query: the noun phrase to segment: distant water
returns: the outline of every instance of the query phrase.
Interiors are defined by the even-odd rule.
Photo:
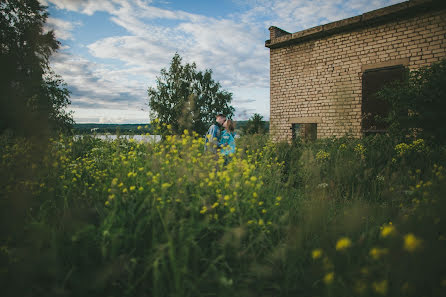
[[[142,142],[140,141],[147,142],[157,142],[161,140],[161,136],[159,135],[119,135],[120,140],[121,139],[134,139],[135,141]],[[112,141],[118,139],[118,135],[100,134],[96,134],[98,135],[89,135],[89,136],[103,140]],[[79,138],[84,137],[81,135],[76,135],[75,138]]]

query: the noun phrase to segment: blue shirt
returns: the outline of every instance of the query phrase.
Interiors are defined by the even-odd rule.
[[[212,125],[211,125],[206,134],[205,139],[205,150],[211,149],[212,151],[216,152],[216,147],[219,143],[221,136],[220,128],[215,124],[214,124]],[[214,148],[208,148],[208,143],[210,143],[209,146],[214,146]]]
[[[235,152],[235,134],[233,131],[232,133],[226,130],[224,130],[220,140],[219,145],[221,148],[221,149],[220,153],[224,155],[234,154]]]

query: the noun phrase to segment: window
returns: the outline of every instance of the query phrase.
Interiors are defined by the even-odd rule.
[[[365,135],[376,133],[382,133],[386,131],[388,127],[382,120],[389,112],[389,107],[387,103],[377,97],[376,93],[384,87],[392,82],[403,79],[405,68],[401,65],[389,67],[365,70],[362,77],[362,130]]]
[[[291,125],[292,133],[292,138],[293,140],[299,137],[304,141],[313,141],[317,139],[317,124],[315,123],[294,123]]]

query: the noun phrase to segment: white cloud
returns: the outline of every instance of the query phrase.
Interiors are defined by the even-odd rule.
[[[116,4],[120,4],[123,0],[40,0],[41,3],[45,5],[49,5],[50,3],[56,6],[58,9],[72,11],[81,12],[88,15],[92,15],[97,11],[104,11],[111,12],[116,9]]]
[[[73,39],[72,32],[76,26],[81,25],[78,22],[74,23],[51,17],[48,17],[46,24],[47,29],[52,30],[54,30],[56,38],[58,39],[67,40]]]

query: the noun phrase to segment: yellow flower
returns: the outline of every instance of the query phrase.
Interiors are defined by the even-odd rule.
[[[388,253],[388,249],[372,248],[369,253],[369,254],[372,258],[376,260],[380,258],[381,256],[386,254]]]
[[[350,247],[351,245],[351,241],[350,239],[346,237],[341,237],[336,244],[336,250],[341,251],[346,249]]]
[[[216,208],[219,204],[220,203],[216,202],[212,205],[212,208]]]
[[[262,213],[264,214],[268,211],[266,209],[262,209]]]
[[[233,213],[234,213],[236,209],[233,207],[231,209],[230,207],[230,212]]]
[[[322,249],[314,249],[312,252],[312,258],[315,260],[321,257],[322,255]]]
[[[225,195],[224,198],[225,201],[227,201],[231,198],[230,197],[229,195]]]
[[[249,179],[253,182],[256,182],[257,181],[257,177],[253,176]]]
[[[395,227],[394,227],[391,222],[390,224],[383,226],[381,230],[381,236],[384,237],[384,238],[394,234],[396,230],[395,231]]]
[[[316,155],[316,160],[321,161],[328,160],[330,157],[330,153],[326,152],[322,150],[320,150]]]
[[[328,285],[332,283],[334,279],[334,272],[330,272],[328,273],[324,276],[323,280],[326,285]]]
[[[144,189],[141,185],[138,190],[140,191],[140,192],[144,190]]]
[[[105,206],[109,206],[110,204],[111,203],[107,200],[105,203]]]
[[[373,281],[372,286],[375,292],[382,295],[386,295],[388,286],[388,284],[387,280],[384,280],[380,282],[374,282]]]
[[[404,236],[404,249],[405,249],[410,252],[414,252],[417,248],[418,249],[421,244],[421,240],[415,237],[414,234],[410,233]]]
[[[205,206],[204,205],[200,211],[201,214],[203,214],[207,212],[207,207]]]
[[[130,191],[132,191],[136,189],[136,186],[130,186],[129,190],[130,188]]]
[[[258,221],[258,225],[262,226],[263,224],[264,226],[264,222],[263,219],[261,219]]]

